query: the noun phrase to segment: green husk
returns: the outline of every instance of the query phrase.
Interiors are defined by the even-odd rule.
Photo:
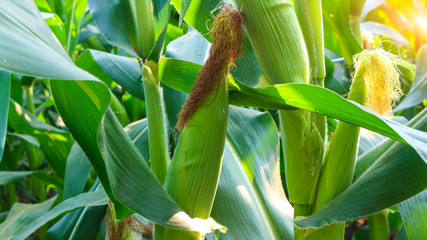
[[[152,7],[151,0],[132,0],[135,8],[135,12],[136,28],[138,35],[138,45],[139,49],[136,49],[138,54],[143,58],[148,56],[150,54],[151,50],[154,45],[155,41],[155,34],[154,19],[152,11]]]
[[[221,168],[225,142],[228,110],[228,85],[229,67],[239,55],[241,48],[241,40],[243,33],[241,22],[240,13],[230,6],[225,6],[215,18],[212,33],[213,44],[210,51],[210,56],[196,80],[189,97],[183,106],[178,119],[177,128],[182,129],[174,155],[166,178],[164,187],[170,195],[186,213],[197,218],[208,219],[211,211],[217,188]],[[155,229],[155,239],[200,239],[204,237],[200,233],[190,232],[167,228],[157,225]]]
[[[309,79],[308,56],[304,41],[292,3],[288,0],[259,0],[255,1],[251,0],[235,0],[238,9],[241,9],[245,17],[244,22],[245,27],[249,35],[251,43],[262,69],[268,80],[274,84],[287,83],[308,83]]]
[[[274,84],[291,83],[310,83],[308,56],[304,39],[292,3],[286,0],[261,1],[241,0],[236,0],[237,7],[242,10],[245,17],[244,24],[248,33],[257,58],[268,81]],[[282,144],[284,156],[286,181],[289,194],[289,201],[295,205],[295,216],[301,215],[306,216],[310,214],[315,200],[317,183],[320,170],[324,144],[323,140],[324,130],[324,122],[314,114],[304,110],[296,110],[292,111],[280,111],[281,132]]]
[[[300,0],[294,2],[296,15],[297,15],[305,41],[310,63],[311,77],[316,80],[315,83],[323,86],[323,81],[326,76],[325,64],[324,47],[323,27],[322,10],[321,0]]]

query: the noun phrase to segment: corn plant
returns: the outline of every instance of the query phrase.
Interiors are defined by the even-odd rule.
[[[412,2],[361,0],[223,0],[2,0],[0,9],[0,239],[313,239],[427,239],[427,114],[426,106],[427,80],[427,35],[423,30],[427,7],[421,0]]]

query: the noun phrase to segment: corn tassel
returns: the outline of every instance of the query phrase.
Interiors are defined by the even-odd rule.
[[[212,33],[213,44],[210,51],[210,56],[197,78],[189,97],[182,109],[178,119],[177,128],[182,129],[177,146],[165,183],[165,188],[173,198],[185,212],[192,216],[204,219],[209,218],[216,192],[221,167],[225,141],[228,110],[228,83],[229,67],[239,55],[241,48],[241,40],[243,33],[241,22],[240,13],[229,6],[225,6],[215,18]],[[155,239],[203,239],[200,233],[188,232],[167,228],[157,225],[155,229]]]

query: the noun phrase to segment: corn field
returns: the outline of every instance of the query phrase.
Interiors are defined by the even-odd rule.
[[[427,240],[427,0],[40,0],[0,0],[0,240],[40,239],[211,240],[304,240],[389,240]]]

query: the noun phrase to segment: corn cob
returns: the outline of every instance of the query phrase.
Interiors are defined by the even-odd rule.
[[[202,68],[188,99],[182,108],[178,118],[177,128],[182,130],[165,183],[165,188],[184,211],[192,216],[205,219],[209,217],[216,191],[221,167],[225,141],[228,109],[228,83],[229,67],[239,55],[241,48],[242,31],[240,13],[230,6],[225,6],[215,18],[212,33],[213,44],[210,51],[210,57]],[[155,229],[155,239],[200,239],[204,237],[197,233],[170,229],[157,225]]]
[[[393,101],[397,99],[401,93],[399,85],[399,75],[396,69],[395,62],[390,54],[381,49],[374,50],[366,50],[354,57],[355,67],[356,70],[348,99],[367,106],[378,113],[385,115],[391,114],[391,109]],[[319,210],[351,184],[354,176],[354,171],[358,149],[360,127],[343,122],[339,122],[335,132],[325,155],[324,164],[319,182],[318,194],[315,207],[315,211]],[[344,223],[337,223],[325,227],[325,229],[329,229],[329,233],[334,232],[339,232],[343,235],[344,227]],[[323,233],[315,232],[311,238],[316,239],[326,231],[323,230]],[[342,231],[336,231],[337,228]]]

